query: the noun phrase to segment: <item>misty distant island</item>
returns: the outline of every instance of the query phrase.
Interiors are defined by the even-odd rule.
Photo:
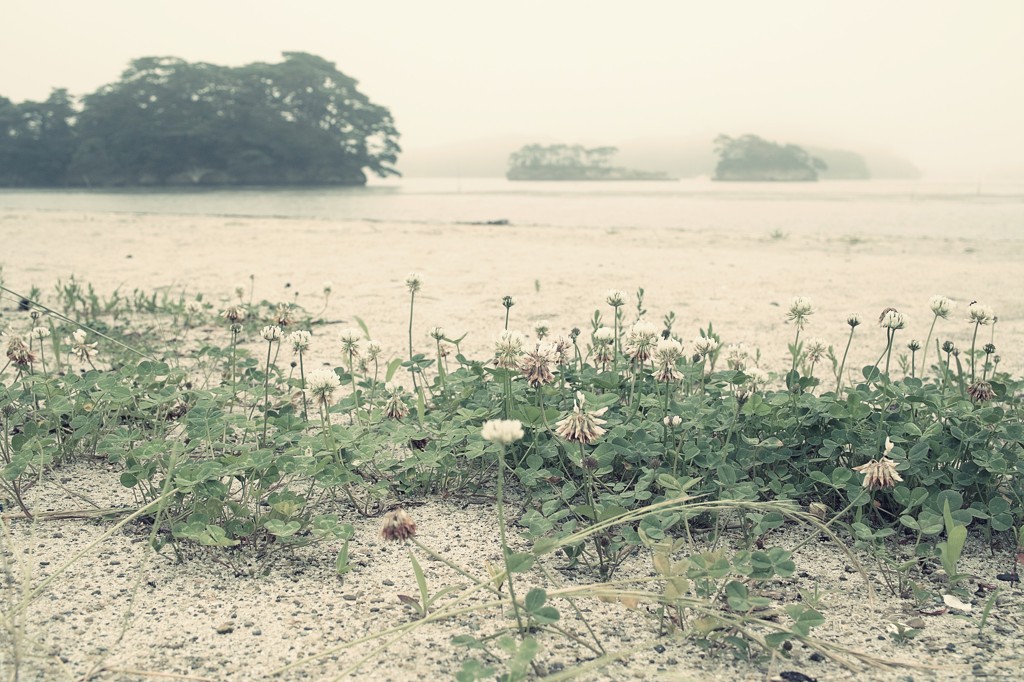
[[[638,170],[610,165],[612,157],[618,153],[618,149],[610,146],[589,149],[579,145],[568,145],[562,144],[548,145],[530,144],[509,155],[506,178],[513,181],[667,181],[676,179],[663,172]]]
[[[719,134],[714,143],[718,159],[713,180],[717,181],[746,182],[816,182],[819,178],[819,173],[828,169],[828,165],[799,146],[792,144],[780,144],[767,141],[751,133],[737,138]]]
[[[357,81],[338,70],[333,63],[308,53],[286,52],[280,64],[255,63],[237,67],[188,62],[172,57],[150,57],[134,60],[118,81],[78,99],[57,88],[46,101],[15,103],[0,96],[0,187],[97,187],[365,185],[368,171],[383,177],[399,174],[393,167],[400,149],[390,110],[372,102],[356,88]]]

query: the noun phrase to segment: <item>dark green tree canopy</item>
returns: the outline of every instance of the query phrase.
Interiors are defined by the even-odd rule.
[[[356,90],[357,82],[320,57],[303,53],[285,53],[281,64],[256,63],[234,68],[186,61],[171,57],[150,57],[134,60],[118,81],[85,96],[68,138],[63,140],[64,158],[60,178],[47,182],[28,180],[19,184],[65,184],[93,186],[283,184],[364,184],[367,171],[383,176],[397,174],[393,167],[400,149],[390,112]],[[13,168],[7,175],[21,176],[20,165],[2,156],[0,166]],[[6,101],[0,101],[0,127],[5,124]],[[0,173],[2,184],[16,184]]]
[[[715,175],[715,180],[746,181],[817,181],[819,171],[826,170],[827,166],[820,159],[813,157],[800,147],[792,144],[779,144],[767,141],[755,135],[747,134],[736,139],[722,134],[715,139],[715,151],[718,157]]]

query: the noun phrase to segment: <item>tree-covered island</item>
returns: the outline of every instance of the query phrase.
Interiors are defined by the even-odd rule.
[[[63,90],[55,90],[47,101],[15,103],[0,96],[0,186],[76,186],[109,187],[213,185],[363,185],[368,171],[383,177],[398,174],[393,167],[400,149],[391,113],[356,90],[357,81],[337,70],[333,63],[307,53],[287,52],[280,64],[254,63],[239,67],[187,62],[173,57],[150,57],[134,60],[119,80],[75,101]]]
[[[615,147],[600,147],[588,149],[580,145],[552,145],[546,146],[533,144],[525,146],[510,155],[506,177],[510,180],[571,181],[614,180],[674,180],[666,174],[659,172],[649,172],[611,166],[611,159],[619,150]]]
[[[827,169],[826,164],[820,159],[812,156],[801,147],[791,144],[782,145],[765,140],[755,135],[748,134],[735,139],[723,134],[716,138],[714,145],[718,160],[713,179],[717,181],[758,181],[813,182],[818,180],[819,172]]]

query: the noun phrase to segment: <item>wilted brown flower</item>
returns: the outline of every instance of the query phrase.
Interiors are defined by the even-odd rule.
[[[897,482],[902,482],[903,480],[896,470],[896,462],[884,456],[879,460],[873,460],[857,467],[853,467],[853,470],[864,474],[863,487],[869,490],[890,489],[894,487]]]
[[[416,532],[416,525],[413,519],[404,509],[399,508],[386,513],[383,519],[381,534],[384,539],[388,541],[405,541],[415,536]]]
[[[9,341],[6,353],[8,358],[13,365],[20,368],[27,368],[36,360],[35,356],[24,342],[20,336],[12,336]]]
[[[973,401],[978,402],[986,402],[992,399],[995,395],[993,388],[989,382],[982,380],[978,380],[967,387],[967,392]]]
[[[552,344],[544,342],[539,342],[533,351],[526,352],[519,360],[519,370],[533,388],[537,388],[553,381],[554,377],[550,367],[554,359],[554,348]]]
[[[276,307],[272,317],[275,324],[280,327],[285,327],[291,324],[294,320],[294,311],[292,305],[283,303]]]
[[[398,388],[394,388],[388,392],[384,410],[385,417],[389,419],[400,420],[408,414],[408,409],[403,398],[403,392]]]
[[[591,412],[583,410],[585,399],[581,392],[577,392],[573,411],[556,424],[556,434],[568,441],[589,444],[594,442],[607,432],[602,426],[607,421],[599,418],[607,411],[607,407]]]
[[[220,313],[220,316],[233,323],[239,323],[245,320],[246,314],[245,308],[240,305],[231,305]]]

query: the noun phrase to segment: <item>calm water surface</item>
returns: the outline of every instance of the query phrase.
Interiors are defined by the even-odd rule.
[[[345,221],[358,220],[444,224],[507,220],[515,225],[582,226],[601,228],[659,227],[703,231],[737,230],[758,232],[823,233],[834,235],[901,234],[955,238],[971,237],[1024,239],[1024,184],[931,183],[918,181],[834,181],[815,183],[717,183],[699,180],[672,182],[566,182],[510,182],[502,178],[414,178],[375,182],[364,188],[341,188],[193,190],[28,190],[0,190],[0,210],[39,209],[84,211],[310,218]]]

